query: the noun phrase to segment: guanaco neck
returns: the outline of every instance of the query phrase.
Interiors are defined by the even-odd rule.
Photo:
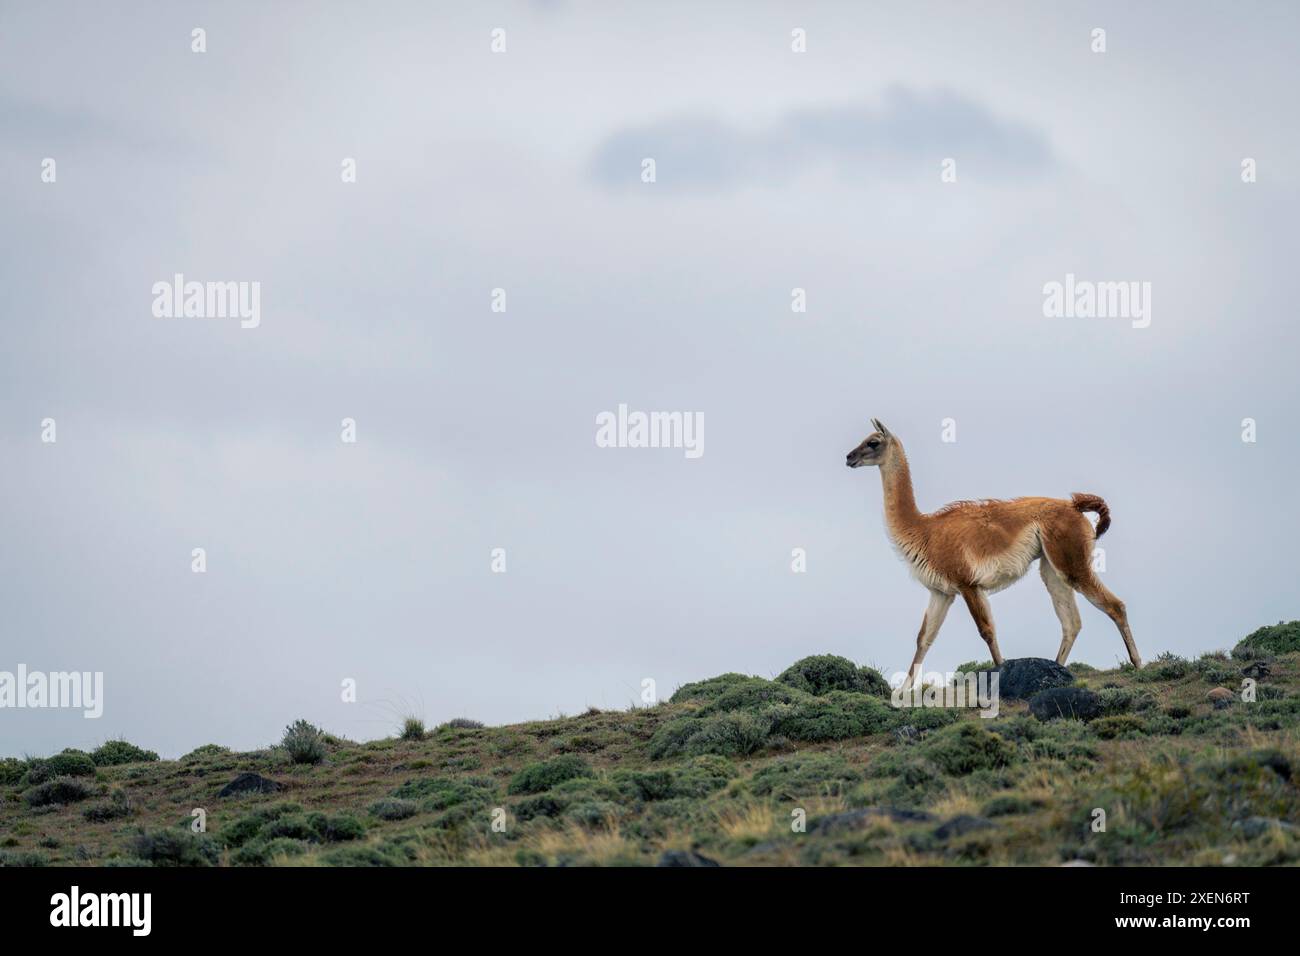
[[[892,536],[896,538],[903,534],[918,529],[922,517],[915,500],[908,462],[901,444],[894,438],[893,446],[887,459],[879,468],[881,474],[886,522]]]

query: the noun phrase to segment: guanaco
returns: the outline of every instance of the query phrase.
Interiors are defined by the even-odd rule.
[[[881,473],[887,531],[891,541],[921,583],[930,591],[930,599],[917,639],[917,649],[903,687],[911,687],[956,595],[961,594],[997,667],[1002,664],[988,597],[1024,577],[1033,561],[1041,559],[1040,572],[1062,627],[1062,639],[1055,661],[1064,665],[1082,624],[1073,591],[1077,591],[1115,622],[1133,665],[1140,669],[1142,662],[1128,623],[1125,604],[1101,583],[1090,566],[1093,544],[1110,526],[1109,507],[1098,495],[1074,493],[1069,500],[1043,497],[953,502],[928,515],[919,511],[915,501],[908,462],[901,442],[877,419],[871,419],[875,431],[846,455],[848,467],[878,466]],[[1094,513],[1099,517],[1095,530],[1084,513]]]

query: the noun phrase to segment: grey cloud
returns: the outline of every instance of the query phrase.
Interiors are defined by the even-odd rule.
[[[613,133],[596,148],[591,167],[595,179],[610,187],[637,185],[642,159],[655,158],[659,184],[704,189],[755,183],[778,184],[817,165],[830,165],[844,173],[868,173],[874,178],[908,176],[949,156],[976,167],[984,179],[1040,174],[1056,165],[1050,143],[1042,131],[1026,123],[1000,118],[978,103],[947,90],[921,92],[898,86],[889,89],[880,102],[793,109],[768,126],[748,131],[714,116],[700,114],[679,116]]]

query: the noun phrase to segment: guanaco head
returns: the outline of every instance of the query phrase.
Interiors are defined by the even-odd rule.
[[[876,430],[846,456],[847,467],[854,468],[865,466],[880,466],[883,462],[896,439],[879,420],[873,418],[871,422]]]

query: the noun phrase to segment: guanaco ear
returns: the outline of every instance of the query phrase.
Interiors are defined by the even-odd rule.
[[[871,421],[876,430],[884,436],[888,438],[893,438],[892,434],[878,419],[872,418]]]

